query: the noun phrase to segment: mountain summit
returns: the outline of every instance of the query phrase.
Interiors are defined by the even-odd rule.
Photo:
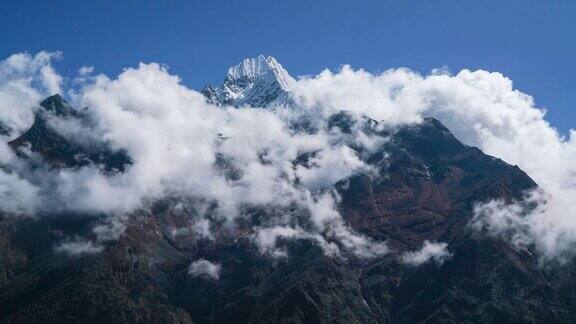
[[[261,107],[268,107],[292,105],[292,100],[289,93],[291,86],[296,82],[276,59],[270,56],[259,55],[258,57],[245,59],[237,65],[230,68],[224,81],[219,87],[209,86],[202,91],[206,96],[210,102],[223,106],[228,105],[238,107],[242,106]]]

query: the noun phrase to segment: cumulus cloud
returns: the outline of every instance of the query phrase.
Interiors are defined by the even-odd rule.
[[[219,280],[221,269],[221,265],[218,263],[214,263],[204,259],[199,259],[192,262],[189,266],[188,270],[188,274],[193,277],[199,277],[207,279]]]
[[[95,165],[74,169],[26,168],[6,145],[6,135],[0,145],[0,175],[0,196],[3,200],[2,210],[12,213],[33,213],[41,206],[51,209],[123,215],[165,197],[191,197],[214,203],[214,217],[232,225],[251,206],[264,206],[280,212],[254,234],[262,251],[283,251],[276,245],[280,238],[313,239],[329,253],[346,250],[358,256],[371,257],[386,253],[385,245],[355,233],[346,225],[338,211],[339,197],[329,188],[339,181],[359,172],[373,175],[377,171],[363,161],[364,154],[378,148],[384,139],[353,128],[350,135],[328,127],[325,119],[330,115],[346,109],[354,119],[368,116],[390,127],[419,122],[427,116],[439,118],[460,139],[525,170],[546,192],[545,199],[532,199],[539,207],[526,212],[498,201],[476,208],[476,223],[481,218],[490,222],[484,228],[498,228],[499,221],[507,224],[506,236],[524,244],[534,244],[543,255],[554,257],[570,255],[576,236],[573,208],[569,203],[576,192],[576,135],[562,136],[545,120],[545,111],[537,108],[531,97],[513,88],[512,82],[499,73],[463,70],[455,75],[439,69],[427,77],[403,68],[375,74],[345,66],[338,72],[325,71],[316,76],[302,78],[290,87],[298,109],[223,108],[208,104],[200,93],[186,87],[162,65],[152,63],[126,69],[116,78],[93,74],[93,68],[82,68],[73,92],[68,91],[75,107],[86,107],[91,131],[55,119],[51,124],[71,140],[103,143],[113,149],[126,151],[133,163],[122,173],[105,173]],[[13,132],[25,130],[32,123],[35,105],[47,94],[62,90],[62,80],[50,64],[59,54],[42,52],[36,55],[16,54],[0,63],[0,122]],[[209,236],[210,226],[200,214],[190,229]],[[295,224],[291,215],[294,204],[299,212],[306,211],[310,224]],[[114,237],[122,225],[111,225],[99,229],[100,235]],[[313,130],[302,130],[292,124],[307,121]],[[510,210],[499,217],[495,211]]]
[[[431,242],[425,239],[423,246],[420,250],[411,252],[407,252],[403,254],[401,259],[403,263],[412,266],[417,267],[431,260],[440,266],[447,260],[448,260],[454,255],[447,250],[448,244],[441,242]]]
[[[307,77],[299,80],[293,88],[298,104],[304,107],[317,107],[332,108],[337,110],[344,109],[367,115],[378,120],[382,120],[389,124],[400,124],[417,122],[421,121],[421,113],[426,107],[426,103],[417,88],[408,86],[422,82],[422,77],[407,69],[389,70],[377,76],[363,70],[355,70],[346,64],[337,74],[327,70],[314,77]]]
[[[315,77],[309,77],[300,81],[294,90],[300,96],[300,104],[309,107],[326,104],[335,109],[345,108],[368,114],[373,118],[395,124],[418,122],[421,117],[434,117],[440,120],[464,143],[478,147],[488,154],[498,157],[511,164],[517,165],[536,181],[544,192],[527,193],[527,200],[510,205],[500,201],[492,202],[477,207],[475,221],[478,228],[488,229],[491,234],[500,235],[499,225],[506,224],[506,238],[514,237],[514,242],[534,245],[543,259],[561,261],[574,257],[576,238],[575,209],[570,203],[576,196],[576,132],[572,130],[567,137],[563,136],[545,120],[545,110],[537,108],[532,97],[514,88],[511,80],[496,72],[462,70],[457,75],[436,71],[428,76],[422,76],[405,69],[393,69],[377,75],[345,66],[339,73],[326,71]],[[528,212],[524,206],[537,203],[538,207]],[[479,226],[480,218],[487,222],[485,227]]]
[[[152,63],[125,70],[115,80],[99,74],[83,85],[73,97],[77,106],[89,107],[86,113],[90,120],[92,136],[86,136],[81,126],[56,118],[49,124],[69,140],[84,143],[101,141],[115,150],[124,150],[133,162],[124,173],[104,174],[98,166],[59,170],[41,169],[42,176],[33,177],[27,173],[27,179],[44,188],[48,195],[43,206],[49,206],[52,211],[63,210],[109,214],[113,220],[158,199],[169,197],[190,197],[216,202],[215,216],[232,223],[250,206],[273,206],[283,212],[296,204],[316,226],[301,237],[320,237],[324,234],[341,241],[346,249],[362,256],[377,256],[383,248],[370,248],[371,241],[354,233],[346,227],[330,198],[322,197],[323,190],[357,172],[367,172],[370,168],[362,161],[360,156],[339,139],[343,135],[329,130],[324,126],[317,132],[301,132],[290,129],[289,122],[293,117],[267,110],[250,108],[222,108],[207,104],[203,95],[182,85],[178,77],[170,74],[163,66]],[[124,229],[122,222],[111,222],[107,225],[100,225],[93,229],[100,241],[117,237]],[[213,238],[207,220],[195,220],[190,229],[208,239]],[[312,157],[308,166],[294,165],[297,158],[307,153]],[[281,215],[270,222],[285,226],[290,223],[290,217]]]

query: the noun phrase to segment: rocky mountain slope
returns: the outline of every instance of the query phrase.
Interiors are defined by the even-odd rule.
[[[258,225],[258,217],[246,221],[235,236],[222,235],[217,241],[210,241],[175,235],[170,229],[186,220],[185,211],[174,208],[170,199],[156,202],[150,210],[133,212],[124,235],[108,243],[103,252],[72,257],[49,248],[63,237],[94,234],[87,232],[87,224],[98,223],[99,216],[62,215],[35,220],[3,217],[0,222],[0,323],[41,322],[306,323],[501,322],[572,322],[576,320],[576,301],[572,265],[552,269],[539,266],[530,250],[516,248],[505,241],[476,232],[469,226],[474,202],[497,198],[508,200],[521,199],[524,191],[538,186],[522,170],[461,143],[436,119],[425,119],[423,123],[395,128],[380,128],[375,120],[352,118],[345,110],[330,116],[329,126],[345,134],[358,125],[365,132],[388,139],[365,160],[384,175],[376,178],[360,173],[338,183],[336,189],[342,198],[339,209],[345,220],[355,231],[378,241],[385,241],[391,251],[386,255],[370,259],[329,257],[311,239],[284,240],[287,258],[274,259],[258,252],[248,238],[251,228]],[[294,81],[273,58],[260,56],[230,69],[223,85],[204,89],[208,100],[222,105],[271,107],[289,102],[289,84]],[[43,156],[56,167],[77,167],[83,162],[100,164],[117,173],[129,167],[130,159],[122,153],[74,146],[52,131],[40,114],[30,130],[11,143],[15,150],[25,147]],[[439,263],[431,259],[418,265],[402,262],[404,252],[419,250],[428,241],[446,242],[451,256]],[[200,259],[221,260],[221,272],[218,279],[188,276],[190,261]],[[40,104],[48,112],[64,113],[68,118],[82,118],[56,95]]]

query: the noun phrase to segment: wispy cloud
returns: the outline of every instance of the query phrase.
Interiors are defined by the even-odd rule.
[[[405,264],[416,267],[428,262],[431,261],[438,265],[442,265],[445,261],[451,258],[454,255],[447,250],[448,244],[441,242],[431,242],[425,239],[423,246],[420,250],[411,252],[407,252],[402,255],[402,262]]]
[[[218,263],[214,263],[204,259],[199,259],[192,262],[189,266],[188,270],[188,274],[193,277],[198,277],[211,279],[215,280],[219,280],[221,269],[221,265]]]

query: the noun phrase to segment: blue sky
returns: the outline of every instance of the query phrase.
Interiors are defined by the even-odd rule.
[[[424,73],[445,65],[454,73],[463,68],[499,71],[514,80],[516,88],[535,97],[537,105],[548,109],[550,122],[563,132],[574,126],[576,98],[576,1],[442,1],[438,0],[420,1],[291,1],[287,0],[231,1],[54,1],[0,0],[0,54],[3,58],[20,51],[61,50],[65,58],[56,65],[61,74],[72,77],[78,68],[84,65],[94,66],[97,72],[115,75],[125,67],[153,61],[167,64],[173,73],[181,76],[187,85],[198,88],[207,83],[221,82],[227,68],[243,58],[263,53],[275,56],[293,75],[316,74],[324,68],[337,68],[344,63],[374,72],[402,66]]]

